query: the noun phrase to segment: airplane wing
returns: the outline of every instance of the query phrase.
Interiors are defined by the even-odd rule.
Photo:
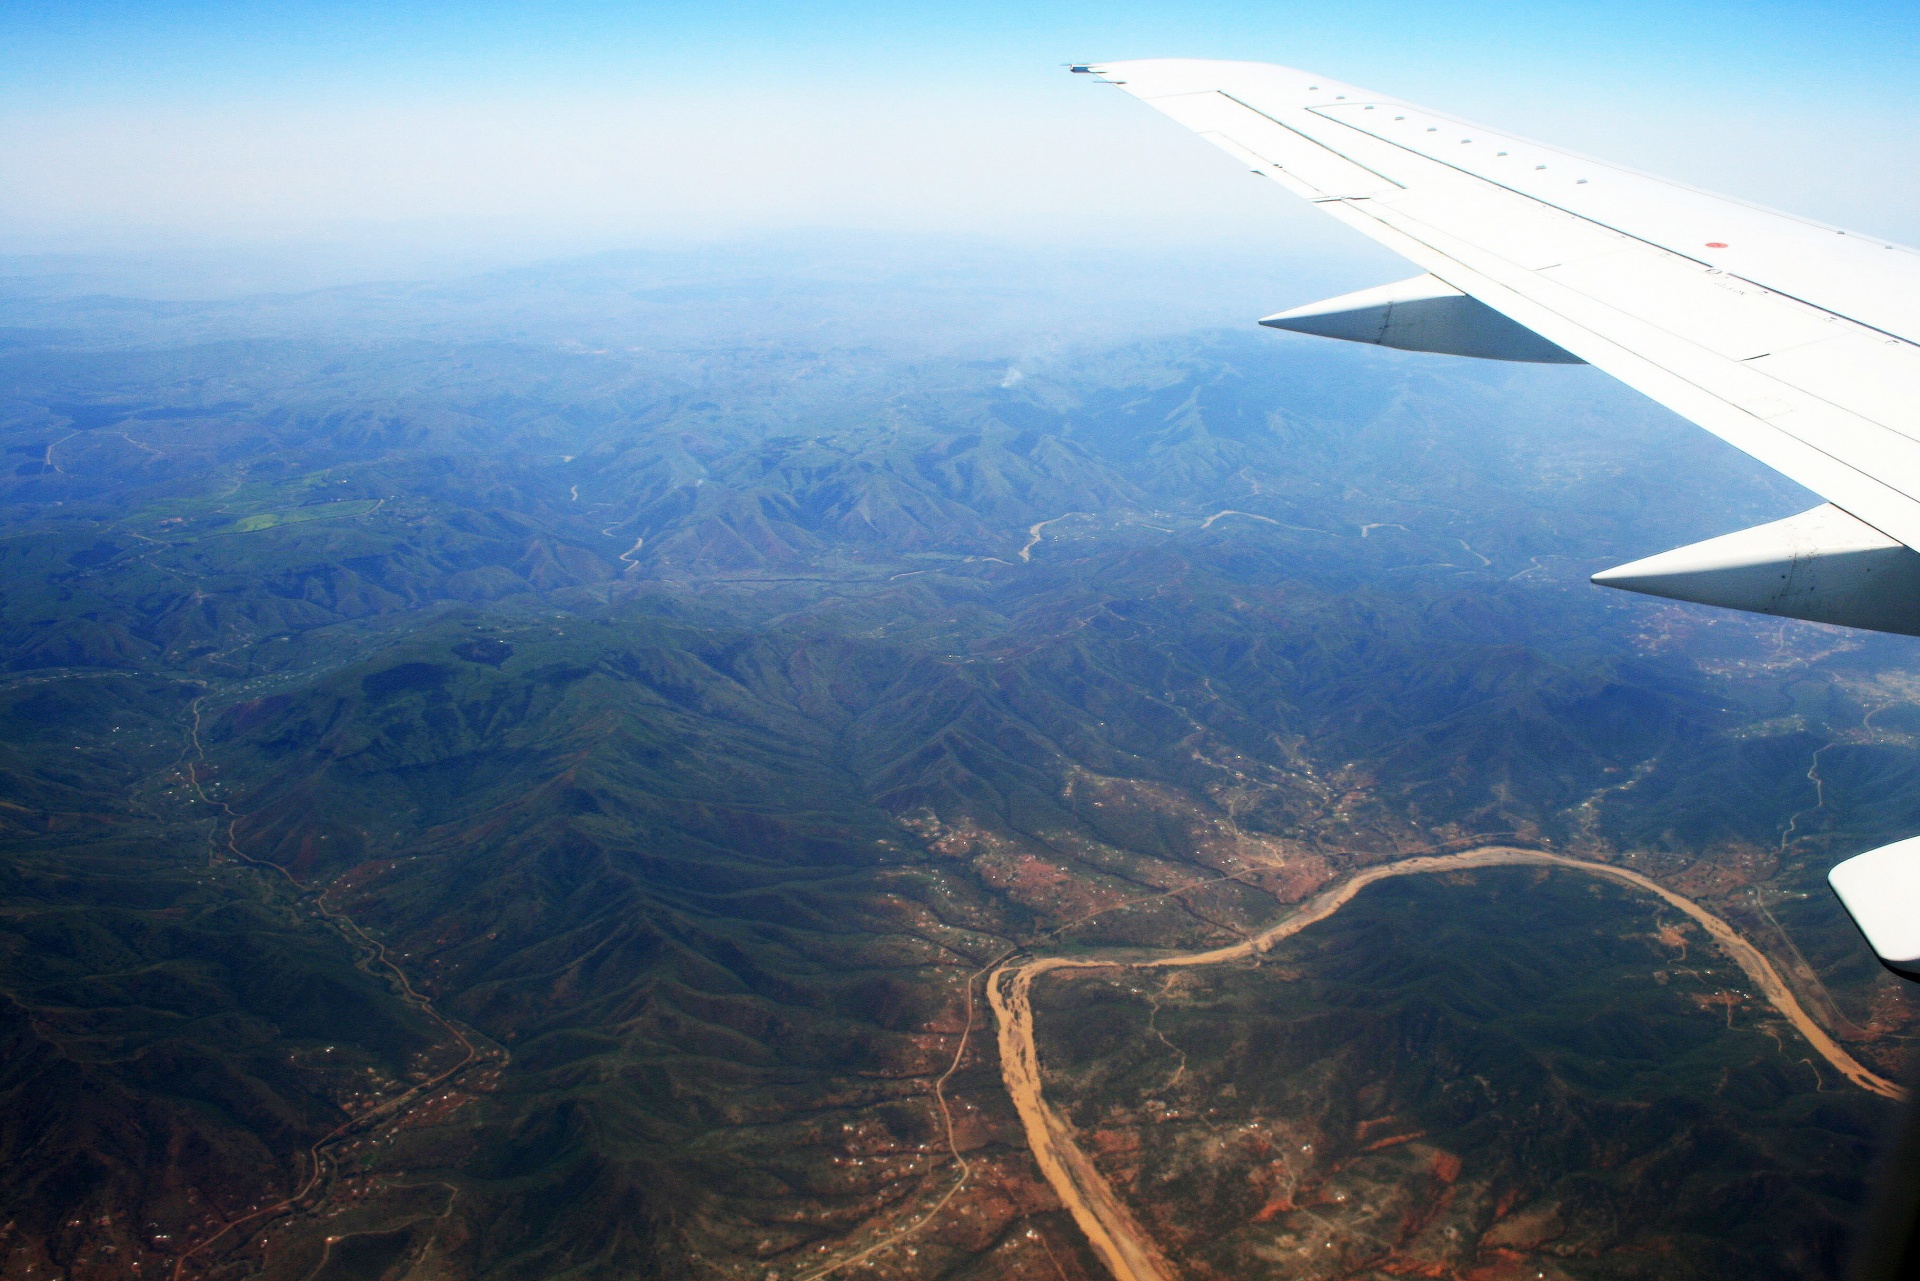
[[[1526,361],[1591,363],[1802,484],[1828,502],[1798,516],[1666,552],[1594,576],[1597,583],[1678,599],[1920,636],[1920,386],[1920,254],[1900,246],[1644,175],[1306,72],[1262,63],[1167,59],[1077,66],[1173,117],[1241,163],[1414,262],[1423,276],[1266,317],[1269,326],[1418,350]],[[1920,837],[1858,856],[1835,868],[1829,880],[1883,963],[1904,977],[1920,979]]]
[[[1233,158],[1417,264],[1425,276],[1268,317],[1271,326],[1408,348],[1509,359],[1592,363],[1829,500],[1804,515],[1674,551],[1595,575],[1600,584],[1771,614],[1920,635],[1920,503],[1920,254],[1905,247],[1729,199],[1531,141],[1307,72],[1262,63],[1172,59],[1080,65],[1195,131]]]

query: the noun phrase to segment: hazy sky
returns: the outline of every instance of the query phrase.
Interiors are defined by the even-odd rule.
[[[1920,4],[1904,3],[1412,3],[1407,0],[1212,0],[1208,3],[731,3],[523,4],[87,3],[0,5],[0,250],[50,250],[357,237],[440,246],[521,242],[585,248],[818,226],[974,233],[1034,241],[1251,247],[1296,254],[1344,253],[1351,239],[1119,91],[1065,73],[1065,61],[1172,55],[1262,59],[1306,67],[1502,127],[1870,232],[1920,241]]]

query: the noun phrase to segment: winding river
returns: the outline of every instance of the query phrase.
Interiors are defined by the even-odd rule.
[[[1022,1121],[1033,1155],[1051,1186],[1118,1281],[1175,1281],[1176,1271],[1075,1140],[1072,1126],[1049,1106],[1043,1094],[1030,997],[1033,981],[1054,969],[1131,967],[1146,970],[1206,966],[1251,958],[1337,912],[1369,885],[1393,877],[1499,866],[1559,867],[1620,882],[1655,896],[1695,920],[1820,1055],[1853,1085],[1888,1098],[1902,1098],[1902,1088],[1859,1063],[1808,1016],[1769,959],[1721,918],[1635,871],[1544,852],[1504,847],[1485,847],[1454,854],[1421,857],[1370,867],[1308,900],[1284,920],[1241,942],[1215,949],[1146,960],[1118,960],[1089,957],[1032,957],[1009,961],[988,975],[987,996],[995,1017],[1003,1079]]]

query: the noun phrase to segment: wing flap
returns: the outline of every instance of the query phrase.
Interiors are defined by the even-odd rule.
[[[1394,182],[1219,91],[1159,96],[1152,105],[1242,160],[1252,159],[1255,169],[1276,168],[1306,186],[1309,199],[1361,197],[1399,189]]]
[[[1911,290],[1920,280],[1920,254],[1897,245],[1716,195],[1417,108],[1403,107],[1384,114],[1353,103],[1309,106],[1306,113],[1337,123],[1408,154],[1439,163],[1464,175],[1555,207],[1790,297],[1817,302],[1826,310],[1910,341],[1920,341],[1920,299]],[[1391,164],[1376,158],[1375,163],[1393,173]]]
[[[1789,346],[1781,343],[1771,353],[1748,362],[1756,369],[1834,405],[1852,407],[1863,416],[1894,429],[1910,439],[1920,440],[1920,348],[1896,339],[1837,325],[1812,343]]]
[[[1633,243],[1609,253],[1543,269],[1542,274],[1576,292],[1629,314],[1639,311],[1649,296],[1662,299],[1657,321],[1661,328],[1731,360],[1744,361],[1832,336],[1834,318],[1676,256]]]
[[[1641,312],[1660,315],[1657,299],[1630,313],[1554,280],[1549,274],[1517,268],[1490,252],[1372,201],[1363,214],[1357,204],[1340,207],[1353,217],[1395,233],[1396,247],[1438,276],[1702,426],[1909,546],[1920,545],[1920,452],[1910,438],[1765,373],[1661,327]]]

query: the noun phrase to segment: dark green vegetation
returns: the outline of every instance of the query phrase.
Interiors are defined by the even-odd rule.
[[[1622,858],[1711,902],[1781,960],[1809,1003],[1863,1058],[1890,1068],[1906,1046],[1907,1008],[1817,885],[1829,857],[1920,830],[1920,677],[1908,645],[1609,597],[1582,582],[1599,565],[1792,510],[1796,497],[1710,440],[1579,371],[1501,371],[1243,334],[1024,357],[1038,340],[909,345],[891,325],[916,305],[965,306],[966,288],[821,271],[778,282],[787,317],[817,302],[812,324],[749,328],[767,285],[652,259],[607,261],[433,289],[365,289],[237,305],[14,300],[0,429],[10,466],[0,536],[1,821],[7,825],[0,961],[10,1042],[0,1106],[0,1276],[159,1275],[241,1277],[802,1276],[915,1222],[957,1177],[932,1085],[959,1049],[969,975],[1010,948],[1100,911],[1073,939],[1170,947],[1223,939],[1353,864],[1485,835]],[[913,1276],[1098,1273],[1028,1163],[979,1023],[946,1093],[972,1172],[960,1194],[872,1267]],[[392,1113],[376,1111],[457,1060],[456,1029],[487,1053],[471,1070]],[[381,967],[381,946],[431,1012]],[[1162,894],[1231,871],[1244,880]]]
[[[1260,964],[1163,974],[1101,972],[1043,987],[1035,1003],[1055,1103],[1066,1107],[1113,1177],[1186,1273],[1194,1277],[1447,1275],[1609,1278],[1836,1276],[1867,1171],[1896,1105],[1843,1085],[1764,1001],[1740,996],[1742,974],[1683,916],[1615,884],[1560,871],[1502,870],[1388,881],[1369,888],[1341,913],[1278,947]]]

